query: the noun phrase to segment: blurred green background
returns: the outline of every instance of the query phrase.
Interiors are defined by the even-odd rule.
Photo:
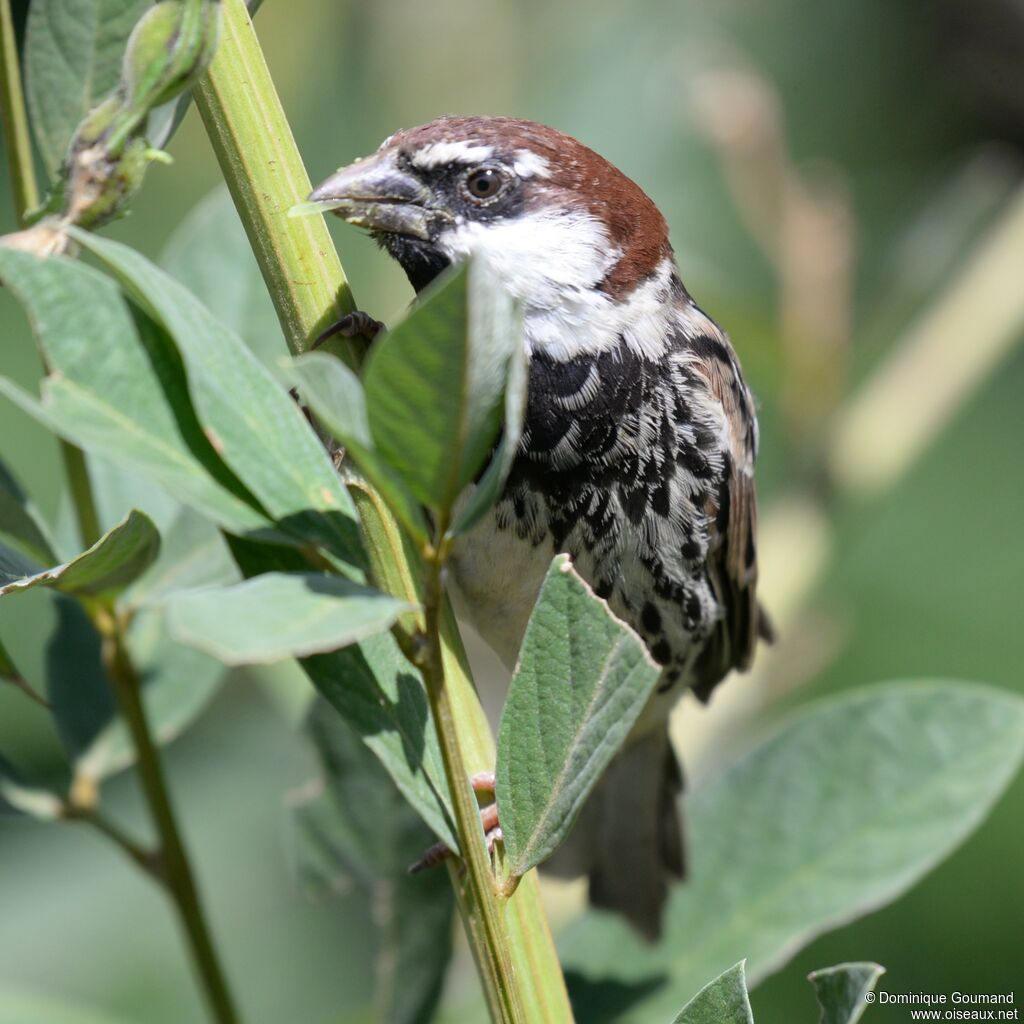
[[[942,299],[1020,188],[1024,131],[1024,12],[1014,0],[922,4],[876,0],[729,0],[723,3],[442,0],[430,3],[266,0],[256,25],[312,180],[375,148],[392,131],[448,112],[512,114],[551,123],[591,145],[643,185],[667,216],[684,280],[697,299],[732,335],[762,407],[761,495],[766,517],[785,494],[819,495],[815,460],[834,394],[850,393],[878,367],[916,317]],[[766,693],[811,677],[782,698],[789,705],[847,688],[902,677],[963,677],[1024,691],[1022,610],[1024,491],[1024,347],[1009,348],[905,475],[879,495],[830,503],[832,554],[803,614],[789,624],[834,638],[807,656],[799,642],[792,681],[769,674]],[[168,751],[172,784],[226,960],[248,1021],[338,1021],[370,991],[369,909],[355,894],[327,904],[307,899],[290,880],[284,795],[312,775],[312,760],[293,727],[305,684],[298,672],[234,673],[202,721]],[[0,831],[0,984],[60,995],[156,1024],[202,1019],[171,915],[156,892],[93,834],[4,818]],[[1024,895],[1018,875],[1024,828],[1024,780],[1019,778],[987,823],[963,848],[899,902],[813,943],[753,995],[758,1024],[815,1019],[806,971],[843,960],[875,959],[889,968],[881,987],[893,991],[1006,991],[1021,983]],[[199,120],[192,111],[171,145],[174,167],[154,166],[132,215],[109,232],[155,257],[191,209],[220,179]],[[43,430],[6,403],[0,405],[1,453],[52,522],[63,516],[57,449]],[[360,306],[387,320],[411,298],[401,273],[357,231],[331,226]],[[0,750],[43,776],[59,771],[59,752],[44,715],[9,688],[0,688]],[[30,386],[40,373],[35,350],[12,299],[0,295],[0,372]],[[0,634],[13,650],[39,646],[47,624],[45,598],[29,593],[0,605]],[[117,777],[103,794],[115,813],[143,828],[145,820],[132,781]],[[779,239],[778,197],[796,194],[795,243],[787,249]],[[799,536],[791,552],[775,553],[768,594],[785,589],[784,574],[801,560]],[[904,397],[909,417],[934,384],[924,375]],[[476,983],[462,962],[449,986],[456,1000]],[[866,1018],[879,1023],[907,1020],[906,1011],[878,1007]],[[9,195],[0,196],[0,231],[14,227]],[[25,675],[38,680],[42,666],[23,664]],[[960,373],[957,361],[930,371]]]

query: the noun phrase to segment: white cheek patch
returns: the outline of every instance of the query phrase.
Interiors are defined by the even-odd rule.
[[[667,258],[652,276],[621,301],[596,288],[619,260],[620,251],[612,245],[603,224],[589,213],[575,210],[566,212],[541,212],[491,224],[476,221],[459,223],[439,236],[437,246],[455,264],[473,256],[484,258],[516,299],[523,303],[526,339],[531,352],[541,352],[555,359],[567,360],[583,354],[597,354],[623,344],[646,358],[657,359],[667,348],[672,332],[672,306],[666,307],[666,294],[673,268]]]
[[[535,213],[489,222],[463,220],[439,236],[437,245],[454,263],[476,255],[484,257],[498,272],[513,295],[524,302],[528,309],[554,308],[564,303],[567,292],[592,289],[606,274],[617,258],[603,225],[588,213],[577,211]]]
[[[415,167],[425,170],[453,163],[470,164],[488,160],[493,156],[493,147],[466,141],[433,142],[412,154],[411,161]]]

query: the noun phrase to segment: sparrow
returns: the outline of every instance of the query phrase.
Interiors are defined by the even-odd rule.
[[[703,701],[731,670],[748,668],[759,638],[770,632],[757,600],[755,458],[759,439],[754,403],[727,335],[695,303],[679,277],[665,219],[641,188],[593,150],[554,128],[508,117],[446,116],[388,137],[374,154],[339,170],[311,193],[311,201],[331,201],[340,217],[369,231],[420,292],[447,268],[476,255],[487,259],[523,308],[528,365],[527,403],[522,438],[503,493],[487,520],[456,542],[449,565],[455,608],[512,669],[534,601],[554,555],[565,552],[596,595],[641,636],[661,670],[658,685],[629,738],[591,795],[569,839],[550,864],[560,874],[587,874],[592,904],[621,913],[649,940],[658,937],[670,882],[684,875],[684,847],[679,808],[682,775],[668,736],[668,712],[687,689]]]

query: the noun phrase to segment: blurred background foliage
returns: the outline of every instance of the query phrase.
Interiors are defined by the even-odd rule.
[[[782,641],[755,678],[724,687],[709,713],[685,705],[680,725],[690,774],[712,771],[742,748],[764,717],[822,694],[902,676],[970,678],[1024,691],[1021,617],[1024,349],[1006,343],[911,467],[880,492],[830,486],[819,460],[835,403],[881,367],[920,315],[942,303],[978,249],[1003,223],[1020,188],[1024,131],[1024,11],[1012,0],[910,2],[777,0],[503,3],[498,0],[307,0],[299,5],[267,0],[257,18],[259,34],[313,181],[374,148],[392,131],[449,112],[509,113],[550,123],[582,139],[640,182],[667,215],[684,279],[697,300],[731,333],[761,404],[765,590],[781,621]],[[285,795],[311,777],[314,761],[293,727],[309,685],[296,670],[235,671],[200,723],[167,752],[172,784],[226,960],[249,1021],[340,1021],[339,1006],[358,1006],[371,990],[372,952],[364,938],[373,909],[355,892],[327,903],[305,897],[290,871]],[[200,1019],[200,1005],[162,897],[91,833],[6,819],[0,833],[0,983],[61,995],[155,1024]],[[898,903],[815,942],[752,995],[761,1024],[814,1019],[806,971],[843,960],[875,959],[889,968],[881,987],[896,991],[1006,991],[1017,980],[1024,899],[1014,868],[1024,829],[1024,780],[1018,779],[986,824],[963,848]],[[135,211],[109,232],[154,257],[220,177],[199,120],[192,111],[170,147],[176,164],[151,171]],[[0,408],[1,453],[58,531],[67,520],[55,441],[6,402]],[[401,273],[357,231],[332,227],[360,307],[388,320],[411,298]],[[11,688],[0,688],[0,748],[42,776],[59,772],[61,759],[46,717]],[[965,372],[977,337],[965,329],[954,357],[927,359],[874,445],[899,447],[902,424]],[[17,655],[40,647],[55,614],[48,594],[29,593],[2,604],[0,636],[31,680],[44,670]],[[40,374],[36,353],[14,301],[3,294],[0,371],[29,386]],[[104,789],[113,811],[137,825],[145,820],[131,781],[118,777]],[[461,961],[447,988],[451,1004],[473,993],[473,970]],[[983,336],[990,298],[962,297]],[[276,324],[266,319],[254,327],[261,351],[274,351]],[[10,198],[1,196],[0,231],[13,229]],[[901,1011],[875,1007],[868,1019],[902,1021]],[[556,919],[575,893],[554,892]]]

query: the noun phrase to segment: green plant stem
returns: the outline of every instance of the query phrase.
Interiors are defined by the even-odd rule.
[[[113,614],[103,611],[95,616],[103,641],[102,651],[104,665],[135,746],[138,773],[160,842],[158,857],[159,872],[177,909],[187,936],[195,965],[202,982],[212,1016],[220,1024],[235,1024],[238,1019],[211,937],[189,861],[181,837],[166,784],[158,751],[151,735],[142,702],[140,679],[124,645],[124,630]]]
[[[68,804],[64,810],[64,820],[85,823],[115,844],[139,867],[156,882],[163,886],[167,884],[161,865],[161,861],[158,853],[141,845],[116,824],[96,810]]]
[[[14,671],[0,675],[0,678],[11,685],[34,703],[43,708],[48,710],[52,710],[52,706],[48,700],[37,693],[18,671]]]
[[[509,951],[527,1021],[543,1021],[547,1024],[571,1024],[573,1016],[553,939],[541,902],[537,871],[527,872],[503,908]],[[494,769],[496,754],[493,734],[473,684],[466,655],[450,605],[445,599],[439,621],[447,699],[465,771],[469,776]],[[376,585],[421,607],[425,605],[424,580],[420,554],[402,532],[379,496],[363,482],[350,484],[350,491],[356,504]],[[482,931],[470,908],[463,908],[463,919],[468,930],[473,927],[484,942]],[[425,632],[423,620],[401,623],[406,631]],[[416,645],[405,643],[414,664],[420,657]],[[457,886],[461,904],[464,900],[462,888]],[[452,873],[458,886],[458,871]]]
[[[512,966],[507,934],[495,890],[494,877],[483,841],[478,805],[471,791],[451,704],[451,695],[446,684],[442,628],[444,593],[442,578],[444,559],[443,549],[436,545],[424,554],[424,592],[423,605],[425,642],[422,657],[418,659],[438,735],[448,786],[451,794],[462,863],[466,872],[469,913],[464,913],[470,933],[478,930],[481,941],[472,942],[472,948],[494,1020],[502,1022],[526,1022]],[[438,539],[444,536],[448,525],[440,524],[437,533]]]
[[[322,217],[289,218],[290,207],[308,196],[311,186],[243,0],[224,0],[222,7],[222,35],[214,61],[194,91],[196,103],[275,306],[289,348],[294,354],[306,350],[313,339],[324,329],[355,308],[345,275]],[[328,342],[327,349],[343,355],[346,350]]]
[[[82,545],[87,548],[94,544],[102,534],[87,464],[83,450],[61,438],[59,444],[66,479],[72,499]]]
[[[311,339],[353,305],[343,272],[322,217],[287,218],[288,208],[308,195],[309,184],[243,1],[222,0],[223,28],[216,58],[196,90],[197,104],[242,221],[252,243],[293,355],[306,349]],[[527,1020],[569,1024],[573,1018],[555,948],[542,906],[535,871],[527,874],[504,909],[513,973]],[[448,703],[465,766],[471,774],[495,768],[494,739],[474,688],[454,619],[446,604],[439,623]],[[393,594],[418,601],[423,593],[418,554],[409,547],[390,514],[374,491],[354,488],[374,579]],[[473,906],[463,911],[472,945],[487,941]],[[340,352],[355,362],[349,349]]]
[[[3,64],[0,79],[0,112],[3,122],[6,149],[17,221],[20,227],[25,227],[25,213],[39,204],[39,199],[33,164],[32,151],[27,118],[25,110],[16,38],[9,0],[0,0],[0,60]]]

